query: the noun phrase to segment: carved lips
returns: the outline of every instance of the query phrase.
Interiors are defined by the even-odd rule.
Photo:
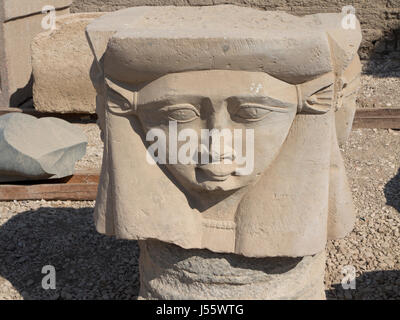
[[[235,173],[236,169],[236,164],[214,163],[209,163],[211,164],[199,165],[197,168],[203,172],[210,180],[219,181],[224,181],[226,180]]]

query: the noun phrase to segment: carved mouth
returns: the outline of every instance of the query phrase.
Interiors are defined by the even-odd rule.
[[[196,168],[198,173],[200,174],[200,177],[206,180],[219,181],[224,181],[228,179],[235,172],[236,166],[237,165],[231,164],[224,164],[220,163],[222,164],[210,164],[202,165]]]

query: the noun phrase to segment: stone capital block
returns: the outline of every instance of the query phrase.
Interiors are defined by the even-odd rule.
[[[0,107],[17,107],[28,99],[32,97],[32,81],[31,52],[30,45],[34,36],[43,31],[42,21],[47,15],[42,13],[42,8],[46,6],[51,6],[55,8],[55,15],[61,15],[69,13],[69,8],[73,0],[0,0]]]
[[[298,17],[282,12],[271,12],[228,5],[203,7],[135,7],[107,14],[94,21],[85,29],[96,61],[92,79],[97,92],[97,110],[105,146],[101,178],[95,212],[95,222],[100,232],[126,239],[156,239],[188,249],[206,249],[222,254],[236,254],[251,258],[312,256],[324,251],[327,240],[343,237],[352,230],[355,218],[352,200],[338,143],[338,136],[344,141],[352,122],[354,103],[361,67],[356,53],[362,39],[358,21],[354,29],[342,28],[343,14],[327,13]],[[205,163],[198,160],[204,149],[188,147],[188,135],[194,133],[194,145],[203,130],[224,130],[230,133],[240,132],[239,143],[225,149],[226,141],[217,145],[217,139],[207,139]],[[188,161],[174,161],[174,148],[191,153]],[[254,166],[248,172],[241,158],[243,154]],[[153,149],[157,139],[157,153],[151,154],[158,164],[152,163],[147,156]],[[167,154],[166,162],[158,161]]]
[[[58,17],[55,30],[38,34],[34,39],[32,43],[32,64],[34,80],[33,89],[33,96],[35,109],[42,112],[55,113],[95,113],[96,105],[96,92],[90,79],[90,71],[93,61],[93,57],[85,35],[85,27],[96,18],[105,13],[83,13],[81,14],[72,14]]]

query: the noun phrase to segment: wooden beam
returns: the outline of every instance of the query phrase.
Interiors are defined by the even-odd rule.
[[[353,129],[360,128],[371,128],[400,129],[400,108],[361,108],[356,110],[355,118],[353,124]]]
[[[72,113],[67,113],[63,114],[59,113],[47,113],[39,112],[32,108],[20,109],[22,108],[8,108],[0,107],[0,116],[9,113],[16,113],[14,112],[28,114],[34,116],[38,118],[47,117],[54,117],[66,120],[70,122],[94,122],[98,119],[96,114]]]
[[[73,176],[59,179],[40,181],[19,182],[11,184],[0,184],[0,201],[27,200],[78,200],[95,200],[96,198],[99,179],[99,170],[91,170],[89,171],[78,171]]]
[[[360,128],[377,128],[400,129],[400,108],[359,108],[356,112],[353,125],[353,129]],[[32,108],[21,109],[19,108],[0,108],[0,115],[12,112],[18,112],[32,115],[39,118],[42,117],[57,117],[72,122],[95,122],[97,118],[97,114],[90,114],[68,113],[64,114],[50,113],[41,113]]]
[[[60,179],[40,181],[18,182],[11,184],[0,184],[0,201],[25,200],[95,200],[96,196],[99,179],[99,170],[88,170],[84,171],[78,171],[72,176]],[[400,129],[400,108],[377,108],[375,109],[357,109],[353,126],[353,128],[383,128]],[[9,112],[14,108],[0,108],[0,115]],[[19,108],[17,112],[23,112]]]
[[[97,192],[97,184],[39,184],[30,186],[18,185],[0,185],[0,201],[27,200],[74,200],[78,201],[89,200],[95,200]]]

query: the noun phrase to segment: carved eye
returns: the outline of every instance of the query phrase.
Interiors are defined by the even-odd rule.
[[[115,114],[121,115],[125,115],[134,114],[136,111],[136,103],[137,93],[131,90],[129,90],[122,86],[106,78],[107,98],[107,106],[109,111]]]
[[[236,117],[243,120],[250,121],[259,121],[265,118],[272,111],[267,109],[265,106],[257,104],[242,104],[238,110],[235,114],[235,118]]]
[[[114,91],[109,90],[108,93],[108,104],[110,108],[114,110],[121,109],[121,111],[128,111],[131,107],[130,103],[123,97]]]
[[[189,104],[181,104],[179,105],[169,106],[166,111],[167,111],[169,120],[176,121],[182,123],[184,123],[192,121],[199,117],[200,115],[197,109],[193,106]]]
[[[309,109],[313,109],[315,113],[324,113],[328,111],[332,105],[334,98],[334,96],[333,85],[330,85],[316,92],[312,95],[306,99],[305,104]]]

